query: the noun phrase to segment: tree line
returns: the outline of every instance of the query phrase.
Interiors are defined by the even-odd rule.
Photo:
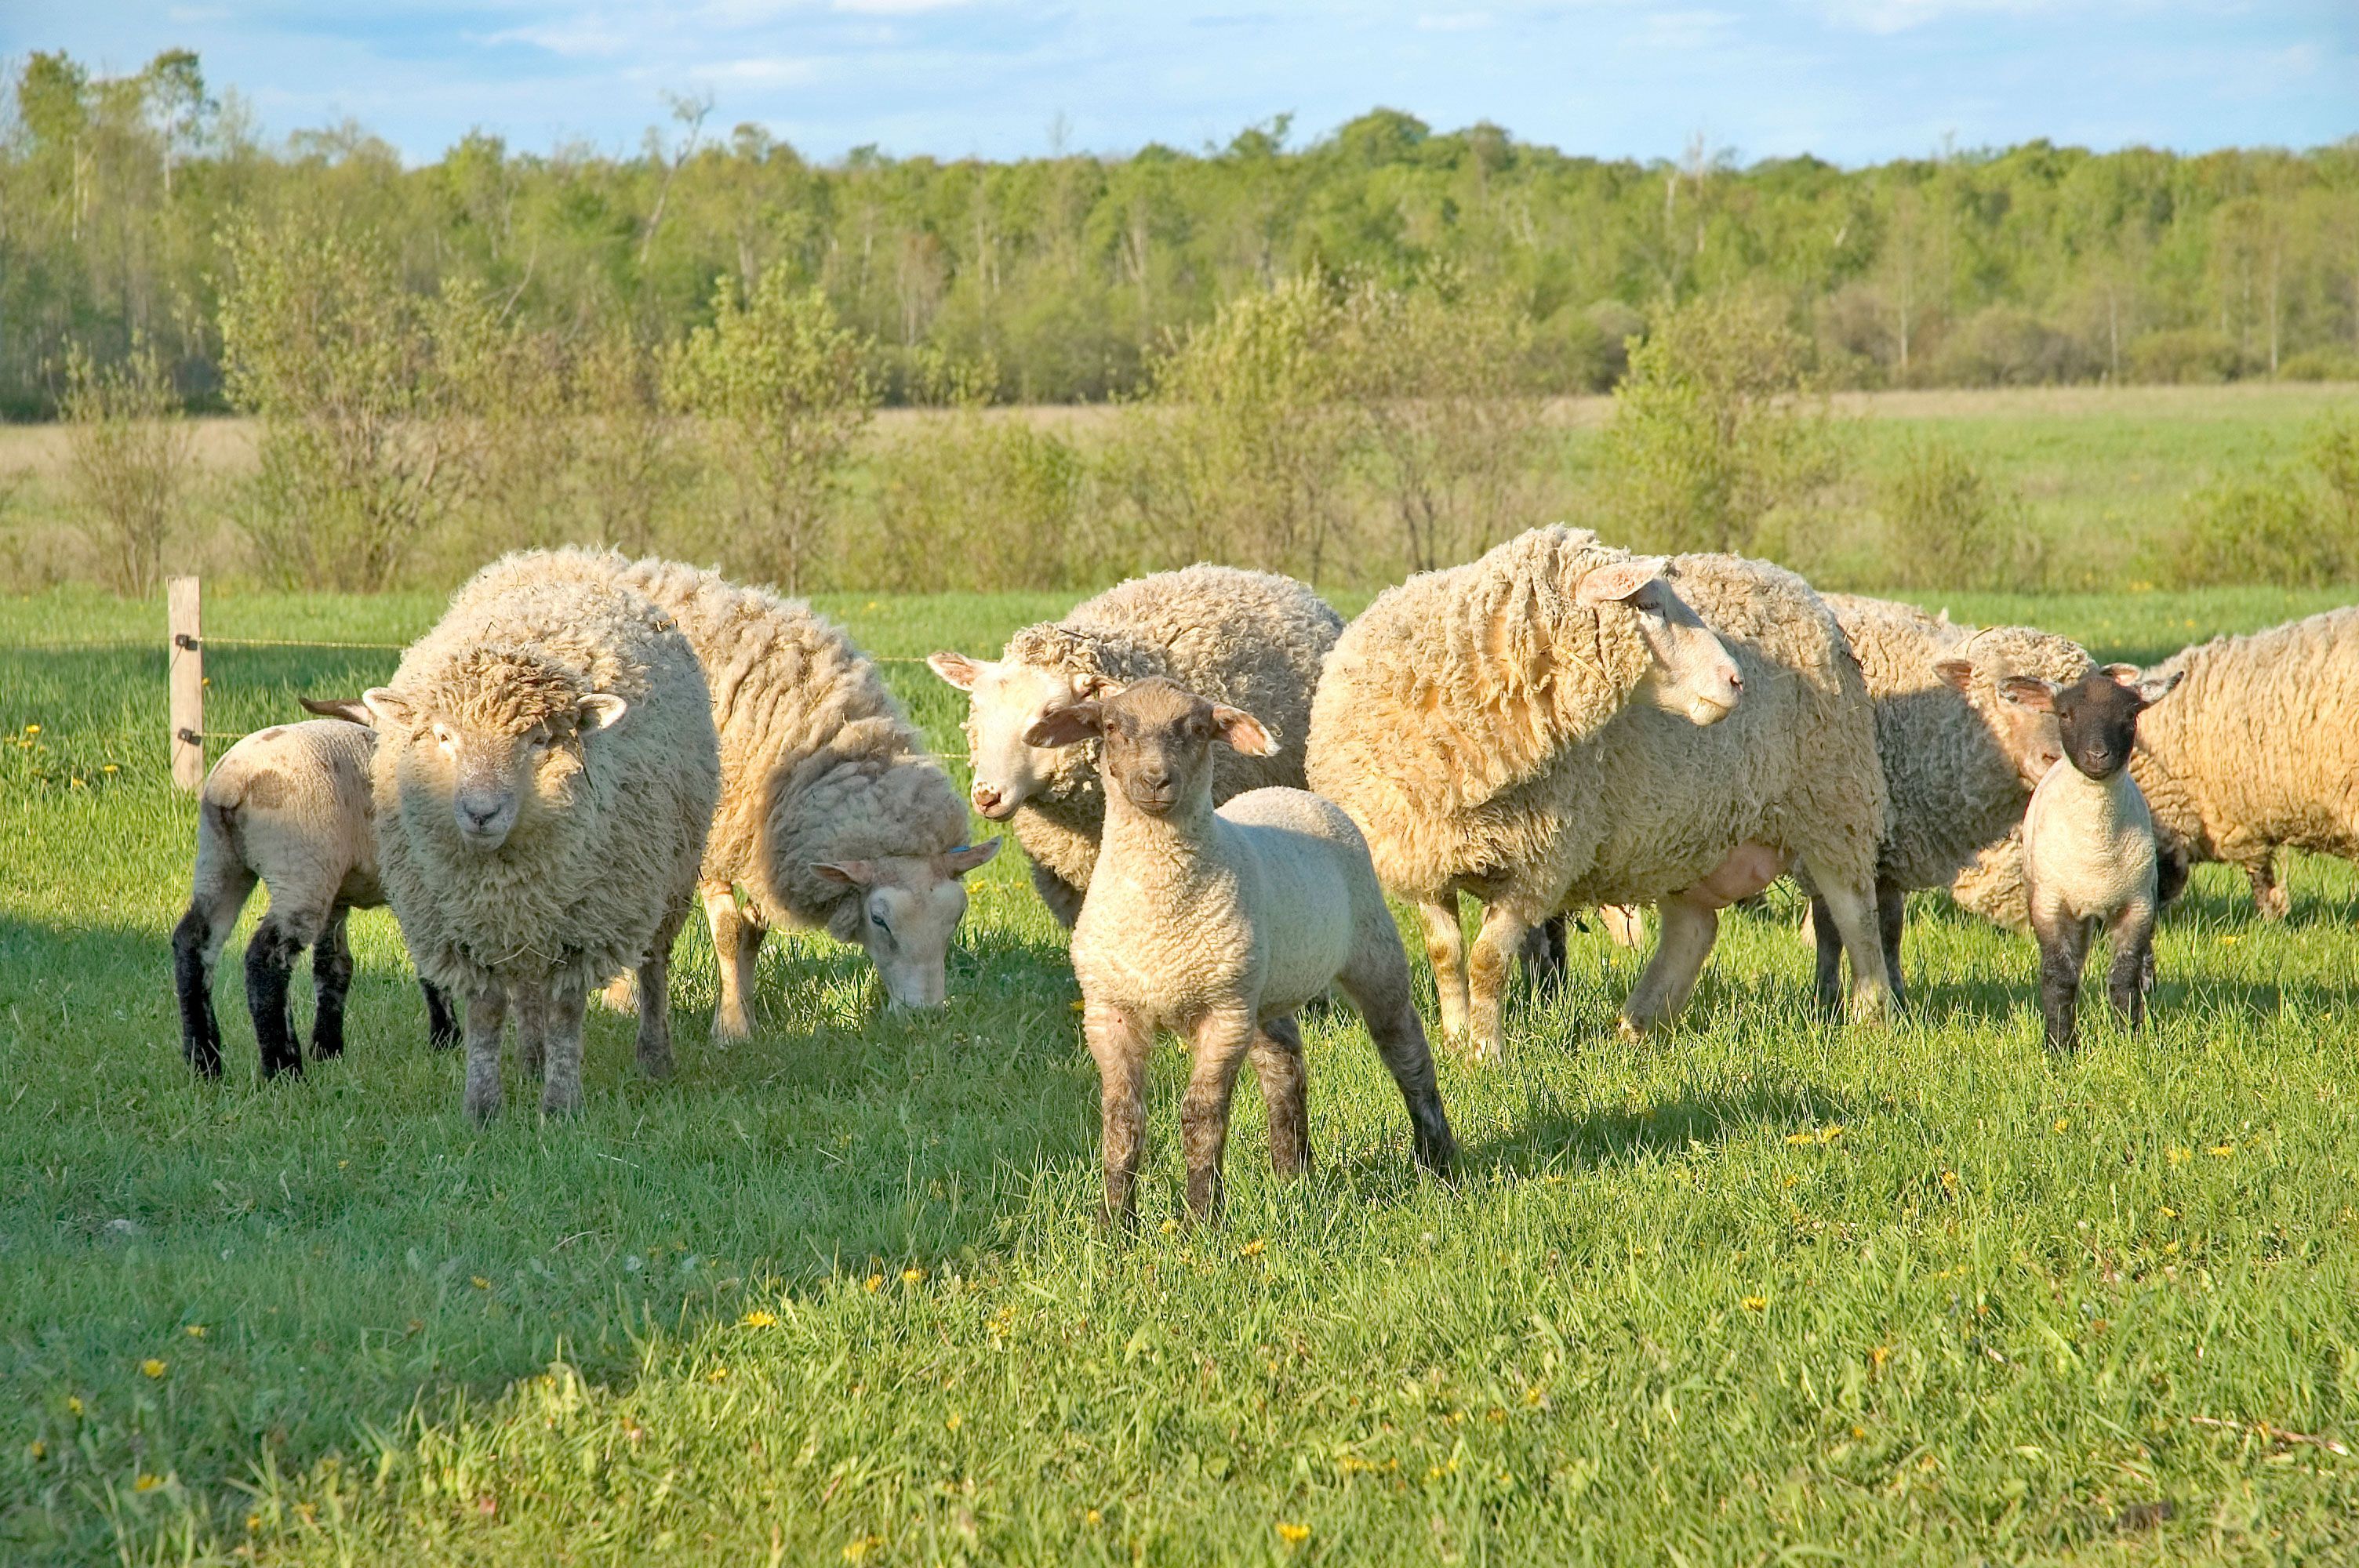
[[[1672,306],[1735,290],[1774,301],[1822,387],[2359,375],[2359,136],[2316,149],[2096,153],[2039,142],[1844,169],[1808,157],[1743,165],[1698,143],[1676,160],[1603,160],[1566,154],[1484,124],[1449,133],[1386,109],[1301,143],[1283,115],[1192,152],[1152,145],[1126,157],[1064,154],[1003,162],[889,157],[871,147],[818,164],[752,124],[720,131],[708,101],[683,102],[630,157],[574,146],[525,153],[479,133],[418,168],[352,123],[267,142],[233,94],[216,95],[193,53],[173,49],[132,74],[104,79],[64,54],[32,54],[17,70],[0,128],[0,409],[23,416],[56,413],[77,351],[103,368],[150,352],[191,406],[223,406],[232,391],[221,316],[237,235],[325,231],[360,237],[420,299],[472,291],[498,316],[569,341],[679,345],[772,275],[822,297],[835,320],[866,344],[877,398],[919,401],[941,362],[989,367],[988,401],[1073,402],[1131,396],[1154,384],[1158,351],[1233,301],[1304,276],[1495,300],[1516,319],[1517,359],[1500,370],[1522,392],[1602,391],[1625,372],[1629,343]]]

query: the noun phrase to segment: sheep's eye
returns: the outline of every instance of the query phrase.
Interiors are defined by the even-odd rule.
[[[889,935],[891,932],[891,925],[882,912],[872,908],[869,913],[869,918],[874,925]]]

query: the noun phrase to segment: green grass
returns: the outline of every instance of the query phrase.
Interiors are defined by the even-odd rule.
[[[1566,996],[1516,1006],[1504,1065],[1443,1065],[1442,1087],[1468,1159],[1455,1188],[1411,1173],[1404,1114],[1361,1029],[1342,1013],[1310,1021],[1315,1174],[1273,1182],[1256,1094],[1242,1092],[1224,1226],[1177,1228],[1176,1050],[1159,1054],[1144,1236],[1117,1247],[1096,1235],[1095,1091],[1057,936],[1011,854],[982,874],[943,1015],[875,1014],[860,963],[821,938],[772,944],[761,969],[762,1028],[727,1054],[701,1044],[714,982],[701,935],[682,945],[679,1076],[638,1081],[623,1020],[592,1016],[585,1115],[558,1126],[519,1111],[479,1132],[459,1115],[459,1062],[425,1049],[423,1011],[386,915],[356,915],[352,1052],[295,1083],[261,1087],[232,962],[221,990],[228,1076],[198,1085],[179,1060],[166,942],[184,898],[194,812],[164,781],[160,608],[68,592],[0,602],[0,1563],[1304,1562],[2323,1561],[2359,1549],[2359,1460],[2281,1433],[2359,1444],[2359,1280],[2351,1028],[2359,881],[2340,862],[2299,861],[2290,921],[2262,928],[2233,874],[2207,867],[2161,933],[2155,1028],[2134,1041],[2100,1022],[2078,1060],[2052,1065],[2039,1047],[2029,945],[1919,899],[1908,944],[1919,1012],[1887,1033],[1814,1022],[1792,908],[1732,920],[1683,1028],[1638,1048],[1607,1028],[1636,960],[1578,937]],[[2251,592],[2038,601],[1951,599],[1956,613],[2020,613],[2134,658],[2316,609],[2323,600]],[[223,649],[212,657],[212,728],[289,718],[294,692],[348,692],[390,670],[385,653]],[[1051,600],[831,600],[877,654],[986,647]],[[431,599],[215,599],[212,633],[398,640],[431,620]],[[955,694],[904,663],[889,671],[945,751],[955,747]]]

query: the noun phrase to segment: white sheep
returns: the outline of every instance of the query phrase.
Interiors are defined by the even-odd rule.
[[[1035,886],[1060,925],[1073,925],[1094,863],[1104,807],[1093,744],[1059,752],[1028,746],[1022,738],[1048,711],[1090,696],[1101,681],[1127,682],[1159,674],[1216,701],[1254,712],[1270,726],[1278,748],[1267,757],[1219,756],[1212,783],[1215,803],[1260,786],[1305,784],[1304,752],[1312,690],[1343,620],[1306,585],[1284,577],[1211,564],[1131,579],[1079,605],[1062,622],[1036,624],[1015,633],[995,662],[940,651],[928,663],[943,680],[970,694],[969,734],[974,809],[988,820],[1007,822],[1030,860]]]
[[[364,725],[329,718],[266,728],[239,740],[217,761],[201,787],[192,900],[172,935],[174,968],[185,1055],[192,1067],[210,1078],[221,1075],[221,1033],[212,993],[218,956],[258,880],[267,890],[268,908],[245,949],[245,988],[264,1076],[302,1071],[302,1050],[288,1023],[288,987],[294,962],[306,947],[312,948],[315,993],[312,1054],[324,1059],[342,1053],[345,1004],[354,967],[345,932],[350,909],[383,906],[373,818],[372,765],[375,737]],[[456,1028],[441,991],[425,979],[431,1044],[440,1049],[456,1044]]]
[[[1071,953],[1084,998],[1084,1030],[1101,1075],[1105,1217],[1114,1224],[1131,1218],[1144,1137],[1146,1059],[1158,1029],[1189,1038],[1194,1060],[1181,1116],[1189,1209],[1201,1220],[1218,1208],[1231,1098],[1238,1069],[1250,1054],[1267,1105],[1274,1168],[1282,1175],[1300,1173],[1310,1162],[1302,1044],[1292,1015],[1332,983],[1358,1007],[1409,1109],[1419,1163],[1446,1173],[1456,1152],[1412,995],[1406,956],[1362,838],[1343,810],[1310,793],[1274,786],[1240,794],[1215,810],[1211,794],[1214,743],[1252,757],[1270,755],[1277,741],[1255,717],[1153,677],[1123,687],[1106,684],[1094,699],[1058,706],[1027,730],[1027,744],[1058,749],[1097,739],[1106,806],[1097,870],[1074,927]]]
[[[1555,526],[1513,539],[1470,565],[1417,578],[1380,597],[1345,632],[1325,668],[1314,709],[1310,769],[1312,786],[1343,805],[1365,834],[1386,886],[1421,905],[1448,1031],[1469,1033],[1478,1056],[1499,1051],[1501,991],[1510,959],[1527,929],[1556,912],[1654,901],[1661,913],[1657,948],[1622,1011],[1626,1031],[1650,1030],[1680,1011],[1717,933],[1717,911],[1802,863],[1828,899],[1853,967],[1852,1013],[1864,1020],[1883,1016],[1889,992],[1877,935],[1873,872],[1886,798],[1864,685],[1832,614],[1799,577],[1769,565],[1715,555],[1636,560],[1582,531]],[[1455,903],[1464,891],[1488,905],[1468,964]]]
[[[544,1074],[543,1108],[561,1113],[580,1107],[582,1010],[590,989],[620,970],[636,968],[642,999],[637,1058],[651,1076],[670,1071],[665,981],[669,946],[692,902],[699,861],[719,794],[718,752],[707,689],[693,650],[671,616],[635,591],[546,572],[547,557],[527,552],[488,566],[457,593],[441,622],[407,652],[391,683],[364,694],[379,738],[375,767],[382,882],[421,974],[465,1002],[466,1110],[481,1121],[501,1108],[500,1049],[507,1010],[516,1007],[521,1056]]]

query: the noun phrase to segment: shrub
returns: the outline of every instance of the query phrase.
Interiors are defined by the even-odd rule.
[[[2067,334],[2048,325],[2027,310],[1993,306],[1962,323],[1945,338],[1936,359],[1935,379],[1945,384],[1975,386],[2044,385],[2087,378],[2092,369],[2079,344]]]
[[[100,369],[79,346],[68,355],[62,410],[68,446],[67,471],[77,521],[92,546],[108,584],[118,593],[142,598],[153,590],[160,579],[163,545],[190,483],[193,462],[192,440],[176,391],[154,347],[139,342],[123,362]]]
[[[2217,384],[2233,378],[2239,367],[2239,354],[2234,340],[2209,329],[2187,329],[2149,333],[2132,342],[2129,351],[2133,377],[2141,382],[2170,384]]]
[[[1877,503],[1883,528],[1883,563],[1894,586],[1933,589],[2020,590],[2031,586],[2038,571],[2042,542],[2028,524],[2020,498],[1995,483],[1962,451],[1935,437],[1913,441],[1898,464],[1877,485]]]
[[[2181,588],[2267,584],[2286,587],[2318,587],[2348,575],[2354,564],[2344,539],[2323,528],[2298,479],[2279,469],[2266,469],[2207,484],[2185,497],[2180,524],[2158,541],[2150,554],[2150,575],[2164,587]]]
[[[2324,528],[2337,542],[2346,562],[2359,566],[2359,410],[2346,409],[2327,414],[2311,427],[2306,446],[2306,458],[2323,492],[2321,509]]]
[[[2292,355],[2283,361],[2276,373],[2279,380],[2295,382],[2359,382],[2359,352],[2341,348],[2318,348]]]
[[[683,486],[679,422],[663,404],[658,357],[625,327],[617,325],[590,343],[571,365],[570,408],[579,428],[580,481],[584,499],[584,520],[591,536],[636,557],[654,553],[664,530],[666,506]]]
[[[1772,302],[1742,294],[1700,297],[1668,311],[1631,357],[1629,373],[1615,393],[1615,413],[1600,443],[1597,508],[1607,536],[1649,549],[1746,551],[1770,512],[1800,502],[1834,479],[1842,464],[1823,407],[1810,405],[1805,344]]]
[[[997,371],[990,365],[952,366],[936,357],[913,368],[913,391],[938,409],[876,455],[879,556],[864,563],[864,580],[902,591],[1040,589],[1080,586],[1104,573],[1105,565],[1082,549],[1081,531],[1086,466],[1075,445],[1051,430],[1036,427],[1021,411],[995,411],[987,406]]]

